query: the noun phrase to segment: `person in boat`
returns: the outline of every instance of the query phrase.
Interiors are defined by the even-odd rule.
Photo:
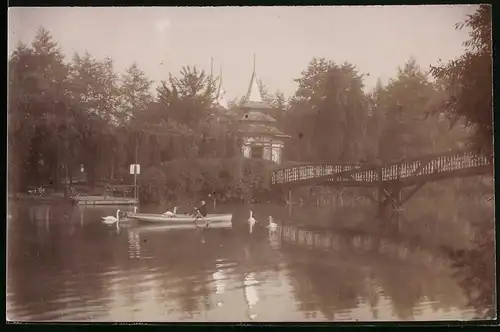
[[[203,218],[202,219],[208,215],[207,207],[206,204],[204,200],[202,200],[200,204],[200,207],[194,209],[197,211],[196,218],[194,221],[196,224],[196,222],[199,218]],[[208,224],[206,220],[205,221],[205,222],[208,227]]]
[[[203,199],[200,204],[200,206],[201,207],[197,208],[198,213],[203,217],[206,217],[208,213],[207,211],[207,207],[205,202]]]

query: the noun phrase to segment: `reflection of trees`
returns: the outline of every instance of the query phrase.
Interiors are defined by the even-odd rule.
[[[396,268],[390,268],[384,269],[380,268],[376,276],[384,290],[385,295],[390,297],[393,309],[393,313],[398,319],[407,320],[415,319],[413,310],[419,303],[423,295],[422,283],[427,282],[422,279],[426,278],[425,274],[416,273],[416,270],[411,273],[405,273]]]
[[[361,296],[365,298],[364,274],[362,270],[344,265],[329,264],[331,257],[326,253],[312,253],[304,254],[304,250],[300,249],[287,249],[289,256],[293,256],[295,261],[300,260],[296,265],[290,268],[290,276],[293,280],[295,294],[301,305],[301,310],[308,311],[321,311],[326,318],[330,320],[334,320],[335,316],[339,311],[352,309],[358,307],[357,298]]]
[[[495,265],[494,232],[495,234],[494,222],[486,221],[476,225],[476,239],[474,242],[475,248],[469,251],[458,251],[450,252],[453,261],[454,273],[455,278],[458,279],[460,285],[468,297],[468,305],[476,310],[476,314],[478,318],[487,319],[493,319],[495,316],[496,289],[495,278]]]
[[[220,244],[224,242],[221,236],[221,232],[209,230],[196,232],[186,231],[177,231],[150,232],[140,236],[143,240],[142,247],[148,247],[153,253],[157,262],[166,268],[167,276],[168,280],[163,281],[165,288],[170,289],[169,296],[175,303],[179,311],[191,318],[207,303],[201,303],[202,299],[206,299],[212,291],[207,284],[207,280],[214,271],[215,262],[221,249]]]
[[[462,307],[463,299],[461,292],[455,283],[451,282],[445,268],[430,269],[420,264],[413,266],[409,257],[417,253],[403,255],[395,260],[388,258],[395,255],[378,254],[376,248],[371,247],[370,252],[363,253],[363,239],[356,241],[342,241],[342,246],[336,250],[325,250],[323,240],[316,241],[318,247],[308,245],[303,234],[312,232],[302,231],[297,234],[297,243],[291,239],[284,242],[284,251],[289,260],[295,263],[290,273],[301,311],[312,311],[319,310],[330,320],[334,319],[335,315],[359,307],[357,300],[368,305],[374,319],[383,314],[380,310],[386,306],[380,303],[380,296],[384,295],[389,299],[393,310],[392,315],[399,319],[413,319],[422,312],[416,311],[422,304],[436,310],[440,309],[446,312],[453,308]],[[396,255],[404,249],[402,245],[387,244]],[[349,261],[344,260],[348,252]]]
[[[344,231],[354,231],[393,237],[396,240],[406,239],[415,240],[425,247],[438,246],[446,246],[458,249],[465,249],[469,247],[472,223],[476,220],[493,219],[493,205],[486,205],[486,198],[492,196],[493,188],[493,180],[491,176],[478,177],[450,179],[426,184],[403,206],[404,210],[399,215],[399,223],[395,217],[392,221],[380,219],[377,223],[373,219],[375,205],[363,206],[358,205],[354,208],[344,207],[335,209],[333,214],[331,209],[316,209],[306,206],[294,209],[293,216],[284,219],[309,227],[318,227],[338,229]],[[352,189],[356,194],[361,195],[362,189]],[[365,194],[374,194],[373,189],[368,189]]]
[[[74,214],[73,207],[61,206],[51,206],[49,212],[50,224],[49,233],[45,233],[46,240],[36,236],[36,220],[30,223],[30,217],[44,215],[48,212],[39,206],[34,208],[36,213],[29,208],[23,207],[17,212],[16,228],[9,236],[9,256],[8,267],[9,291],[15,294],[15,302],[24,307],[29,307],[27,317],[34,319],[71,319],[64,316],[64,311],[67,307],[78,308],[85,308],[87,299],[103,299],[105,290],[100,279],[95,277],[89,278],[88,274],[95,275],[102,268],[113,264],[108,253],[112,251],[113,243],[98,240],[102,233],[91,231],[85,228],[75,230],[72,236],[68,236]],[[67,303],[61,300],[71,297],[71,302]],[[98,263],[95,257],[99,257]]]
[[[478,185],[478,177],[451,179],[427,184],[413,197],[404,205],[405,209],[401,216],[400,228],[398,233],[400,237],[409,235],[419,237],[419,242],[429,245],[437,245],[460,249],[465,249],[469,247],[470,241],[471,227],[474,221],[486,219],[493,220],[493,207],[484,205],[485,197],[491,196],[493,191],[493,179],[488,176],[482,176]]]

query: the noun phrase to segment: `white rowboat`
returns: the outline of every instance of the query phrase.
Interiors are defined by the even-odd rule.
[[[131,219],[135,219],[140,221],[154,223],[160,223],[172,225],[184,225],[189,224],[193,225],[193,223],[196,217],[188,215],[182,215],[174,217],[170,217],[160,214],[133,213],[128,213],[127,217]],[[232,214],[209,214],[205,217],[198,217],[197,224],[203,224],[207,221],[209,224],[216,223],[226,223],[231,222]]]
[[[232,224],[228,221],[222,222],[218,222],[210,223],[208,228],[206,228],[203,222],[197,221],[197,226],[193,223],[179,224],[166,224],[154,223],[144,224],[135,228],[134,227],[134,232],[142,233],[157,232],[178,230],[193,229],[199,228],[202,229],[216,229],[224,228],[228,229],[232,228]]]

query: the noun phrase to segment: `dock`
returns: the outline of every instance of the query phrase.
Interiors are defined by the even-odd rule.
[[[70,198],[74,204],[81,205],[138,205],[138,199],[125,197],[100,196],[74,196]]]

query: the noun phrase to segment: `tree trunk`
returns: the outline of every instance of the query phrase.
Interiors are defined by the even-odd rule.
[[[87,175],[87,184],[93,191],[95,184],[95,172],[92,165],[89,163],[84,164],[84,165]]]
[[[111,159],[111,164],[110,175],[110,179],[113,180],[114,178],[115,161],[115,153],[113,152]]]
[[[52,184],[55,189],[58,190],[60,189],[60,183],[59,179],[60,173],[60,164],[59,159],[58,157],[55,163],[55,166],[52,172],[53,183]]]
[[[65,172],[65,176],[64,197],[67,199],[69,196],[69,167],[67,163],[65,166],[64,164]]]

